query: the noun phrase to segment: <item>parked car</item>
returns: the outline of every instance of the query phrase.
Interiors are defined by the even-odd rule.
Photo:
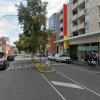
[[[70,63],[71,60],[69,56],[62,54],[61,61],[61,62],[65,62]]]
[[[61,61],[61,54],[55,54],[55,61]]]
[[[52,55],[51,60],[54,61],[55,61],[55,55]]]
[[[12,56],[8,56],[7,59],[7,61],[14,61],[14,59],[15,61],[14,56],[10,55]]]
[[[66,55],[62,54],[55,54],[55,61],[65,62],[70,63],[71,60],[69,59],[71,58]]]
[[[0,59],[0,69],[5,69],[9,66],[9,62],[8,61],[4,59]]]
[[[51,60],[52,55],[48,55],[48,60]]]

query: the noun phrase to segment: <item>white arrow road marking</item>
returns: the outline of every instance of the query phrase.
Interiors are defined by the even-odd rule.
[[[20,68],[21,68],[20,64],[19,67]]]
[[[66,100],[60,92],[49,82],[45,76],[41,73],[41,74],[44,78],[49,84],[59,95],[63,100]]]
[[[85,89],[81,87],[76,84],[66,83],[62,82],[50,81],[55,85],[62,86],[74,88],[81,89]]]

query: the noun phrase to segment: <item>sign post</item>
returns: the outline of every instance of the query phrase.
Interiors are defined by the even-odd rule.
[[[50,62],[48,61],[46,61],[46,66],[50,66]]]

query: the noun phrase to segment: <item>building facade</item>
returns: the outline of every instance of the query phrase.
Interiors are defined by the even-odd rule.
[[[6,57],[10,55],[12,51],[11,50],[9,42],[8,42],[5,40],[1,38],[0,39],[0,58]]]
[[[50,54],[56,54],[56,44],[53,42],[56,41],[56,34],[52,34],[52,37],[50,39]]]
[[[0,58],[5,57],[6,57],[6,40],[4,40],[0,38]]]
[[[56,13],[54,13],[49,19],[49,29],[53,31],[52,33],[55,34],[56,32]]]
[[[49,23],[48,21],[49,25],[49,28],[52,32],[52,37],[51,35],[50,42],[47,44],[46,49],[46,56],[48,56],[50,54],[55,54],[56,52],[56,44],[53,42],[56,41],[56,31],[57,33],[56,26],[56,13],[54,13],[49,19]]]
[[[55,43],[59,44],[63,44],[66,40],[69,44],[69,51],[70,51],[69,53],[72,59],[77,59],[79,61],[87,61],[90,57],[92,55],[96,56],[98,60],[98,65],[100,62],[100,0],[70,0],[70,1],[67,5],[67,35],[70,37],[66,38],[57,38],[57,41]],[[61,52],[62,54],[62,49]],[[63,27],[64,29],[64,26]],[[68,48],[67,49],[68,51]]]
[[[57,24],[57,28],[56,26],[57,30],[57,40],[61,40],[69,38],[68,29],[68,22],[67,24],[68,20],[68,5],[67,4],[63,4],[63,5],[59,11],[57,13],[57,20],[56,18],[57,22],[56,20]],[[57,53],[62,54],[68,54],[69,56],[69,43],[66,41],[62,42],[57,42]]]
[[[6,42],[10,42],[9,37],[1,37],[2,39],[8,41]]]

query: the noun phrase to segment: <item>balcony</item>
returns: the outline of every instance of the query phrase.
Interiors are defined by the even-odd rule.
[[[85,14],[85,10],[83,8],[82,10],[78,12],[78,17],[80,17],[84,15]]]
[[[78,7],[78,3],[77,1],[74,5],[73,3],[72,10],[73,10]]]
[[[59,36],[63,36],[63,30],[59,35]]]
[[[60,17],[60,20],[63,19],[63,13]]]
[[[61,23],[60,26],[61,29],[63,27],[63,23]]]
[[[78,18],[78,14],[76,14],[72,17],[72,21],[76,20]]]
[[[78,26],[78,30],[85,28],[85,26],[84,22],[80,23]]]
[[[77,25],[73,27],[71,31],[72,32],[74,32],[78,30],[78,26]]]
[[[78,5],[82,4],[84,2],[85,4],[85,0],[78,0]]]
[[[100,14],[98,17],[98,22],[100,22]]]

